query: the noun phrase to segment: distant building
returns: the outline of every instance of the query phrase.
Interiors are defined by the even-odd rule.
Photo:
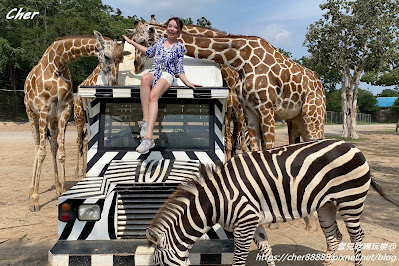
[[[398,97],[376,97],[377,101],[376,106],[380,107],[382,111],[383,110],[387,110],[390,109]]]

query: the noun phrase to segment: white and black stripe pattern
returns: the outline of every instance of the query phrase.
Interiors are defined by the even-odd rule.
[[[233,151],[232,151],[234,155],[236,155],[240,153],[237,151],[242,149],[241,142],[241,131],[240,131],[237,136],[235,142],[233,146]],[[245,142],[247,147],[250,148],[250,139],[248,131],[248,129],[245,129]],[[233,132],[231,132],[231,137],[233,137]]]
[[[234,157],[224,165],[220,165],[214,170],[201,165],[199,174],[180,186],[162,207],[147,230],[147,238],[156,244],[154,258],[156,263],[162,265],[187,265],[188,251],[198,238],[217,222],[227,231],[233,231],[235,247],[233,261],[233,265],[244,265],[255,233],[256,242],[262,253],[270,253],[270,246],[263,244],[268,240],[258,228],[262,224],[288,221],[303,217],[317,211],[322,229],[326,237],[329,255],[333,254],[337,247],[341,237],[336,221],[336,211],[340,213],[345,223],[352,242],[361,244],[364,234],[359,223],[360,215],[363,209],[365,198],[371,182],[369,167],[362,153],[352,145],[339,140],[319,140],[262,151],[246,153]],[[361,265],[361,249],[355,247],[356,265]]]
[[[86,102],[85,106],[91,106],[86,110],[87,118],[87,127],[89,130],[89,138],[87,158],[87,176],[97,175],[107,163],[116,158],[120,158],[124,155],[123,152],[103,152],[98,150],[99,144],[100,120],[101,98],[140,98],[139,86],[121,87],[116,87],[97,86],[93,87],[89,86],[81,86],[79,93]],[[217,161],[224,161],[224,150],[222,130],[224,107],[225,101],[228,95],[228,89],[218,88],[211,88],[200,87],[195,89],[191,89],[178,87],[171,87],[161,98],[211,99],[215,100],[214,109],[215,115],[213,116],[214,122],[213,126],[214,128],[214,143],[215,147],[214,151],[204,151],[186,152],[186,157],[192,160],[198,160],[202,163],[207,164],[212,164]],[[130,160],[149,160],[175,159],[175,153],[178,154],[178,152],[168,152],[152,151],[148,154],[142,155],[135,152],[127,152]]]
[[[224,89],[212,87],[196,87],[195,89],[184,87],[176,87],[172,86],[162,96],[162,98],[172,98],[179,99],[177,98],[192,99],[226,99],[228,95],[228,88]],[[116,87],[98,86],[94,87],[90,86],[81,86],[80,88],[79,95],[85,98],[140,98],[140,91],[138,86],[122,86]]]
[[[191,160],[183,161],[167,159],[162,160],[147,160],[143,161],[139,160],[113,160],[109,163],[105,164],[98,176],[88,176],[82,180],[62,195],[59,199],[59,207],[65,202],[76,205],[81,204],[97,204],[101,201],[104,202],[101,216],[106,217],[115,211],[116,185],[134,184],[173,183],[181,183],[194,173],[198,173],[199,160]],[[115,230],[113,221],[106,221],[102,223],[110,223],[106,226],[96,227],[99,232],[91,231],[95,229],[87,227],[88,222],[72,220],[66,223],[59,222],[61,239],[70,240],[83,239],[83,235],[90,236],[88,235],[99,237],[94,239],[115,239]],[[206,239],[229,239],[224,231],[219,225],[215,225],[204,237]],[[104,232],[104,227],[108,229],[106,235]],[[85,199],[81,203],[79,199]]]

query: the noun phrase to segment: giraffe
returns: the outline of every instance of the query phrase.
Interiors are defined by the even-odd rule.
[[[116,86],[118,82],[119,64],[123,62],[123,56],[131,53],[123,50],[124,45],[121,46],[115,42],[114,46],[115,45],[119,45],[119,49],[110,50],[114,53],[109,55],[112,55],[107,57],[108,62],[107,69],[103,68],[100,62],[93,71],[78,87],[75,99],[74,100],[74,110],[73,114],[77,129],[77,136],[76,140],[77,146],[77,163],[75,171],[75,177],[84,177],[86,173],[87,161],[87,156],[88,134],[84,133],[86,124],[82,98],[79,94],[79,90],[80,86],[84,85],[89,86],[93,86],[97,84],[97,81],[102,69],[106,73],[112,73],[111,78],[106,77],[107,82],[109,86]],[[80,164],[82,165],[80,175],[79,172]]]
[[[256,138],[262,131],[262,149],[274,147],[274,130],[275,118],[283,119],[291,123],[296,135],[301,136],[303,140],[320,139],[324,134],[324,116],[326,103],[324,89],[320,81],[312,71],[286,57],[264,39],[254,36],[237,36],[231,35],[219,37],[207,37],[187,34],[183,32],[179,39],[186,47],[187,55],[196,58],[211,61],[230,66],[242,76],[242,86],[238,86],[237,94],[244,109],[248,124],[251,140],[251,150],[258,150],[260,146]],[[143,23],[135,32],[132,37],[135,41],[148,39],[155,34],[162,34],[164,28],[154,25],[150,25]]]
[[[246,145],[245,132],[246,124],[245,119],[244,112],[236,92],[236,87],[241,85],[240,84],[239,74],[231,68],[223,64],[220,64],[221,73],[225,80],[229,89],[229,95],[228,97],[225,115],[225,138],[226,142],[225,153],[225,157],[226,161],[231,159],[233,147],[232,147],[238,135],[240,135],[241,141],[241,149],[244,153],[249,151],[247,144]],[[231,123],[233,120],[233,135],[230,134],[231,130]]]
[[[263,149],[274,147],[274,130],[275,118],[285,119],[290,126],[289,131],[290,143],[299,136],[304,140],[319,139],[324,136],[324,117],[326,105],[326,101],[324,89],[320,81],[312,71],[286,57],[264,39],[254,36],[236,36],[232,35],[215,37],[207,37],[187,34],[183,32],[178,40],[186,46],[187,55],[196,58],[215,62],[229,66],[242,76],[241,85],[237,86],[237,94],[244,109],[248,124],[248,130],[251,141],[251,150],[258,150],[260,146],[256,137],[262,132],[261,144]],[[156,25],[143,24],[135,29],[131,39],[141,41],[150,39],[155,34],[163,35],[164,28]],[[305,221],[307,231],[317,231],[317,220],[313,214]],[[259,123],[263,127],[259,130]]]
[[[77,131],[77,136],[76,140],[77,146],[77,163],[75,171],[75,177],[85,177],[87,159],[86,158],[87,152],[88,138],[88,134],[84,133],[85,129],[85,114],[83,104],[83,100],[79,93],[80,86],[85,85],[92,86],[96,84],[99,75],[101,70],[101,66],[102,65],[98,64],[91,74],[79,85],[77,91],[73,104],[73,110],[74,120],[76,125]],[[81,172],[79,175],[79,165],[82,165]],[[82,161],[82,163],[79,162]]]
[[[245,131],[246,125],[244,113],[236,92],[236,87],[238,84],[239,74],[228,66],[221,64],[220,65],[222,76],[229,88],[229,96],[227,102],[227,106],[225,114],[225,139],[226,143],[225,154],[226,161],[230,159],[232,154],[232,146],[240,132],[241,144],[241,150],[245,152],[249,151],[245,138]],[[146,32],[141,29],[149,27],[149,36],[148,41],[145,41],[146,38],[141,38],[141,44],[147,47],[155,43],[159,35],[166,36],[166,29],[164,23],[156,23],[154,15],[151,15],[151,25],[159,26],[165,29],[161,32],[154,34],[148,24],[136,21],[134,30],[128,30],[128,32],[135,34],[136,30],[144,33]],[[212,28],[200,26],[187,25],[183,25],[183,32],[211,37],[226,36],[226,33]],[[143,70],[146,60],[144,55],[136,49],[135,66],[135,70],[139,72]],[[231,122],[233,122],[233,135],[230,134],[231,130]]]
[[[112,60],[109,60],[115,56],[117,50],[123,51],[123,45],[109,39],[105,39],[99,32],[94,31],[94,36],[74,36],[57,39],[49,46],[36,66],[30,72],[25,80],[24,89],[25,94],[24,99],[26,110],[31,126],[35,148],[35,157],[33,167],[33,172],[31,184],[29,190],[29,195],[31,199],[30,206],[30,211],[39,211],[39,184],[42,164],[46,156],[46,141],[47,129],[49,129],[51,134],[50,145],[54,166],[55,187],[57,195],[61,195],[66,190],[65,185],[65,132],[72,107],[73,95],[71,74],[67,64],[72,61],[82,57],[93,56],[97,56],[110,84],[113,84],[115,79],[113,68],[109,66]],[[57,163],[58,162],[60,168],[61,182],[59,181]]]

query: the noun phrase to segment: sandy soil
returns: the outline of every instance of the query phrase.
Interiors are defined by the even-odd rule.
[[[0,193],[0,265],[47,265],[47,258],[48,250],[57,242],[57,199],[53,184],[53,166],[49,149],[44,163],[40,185],[40,197],[41,211],[33,213],[29,211],[27,194],[31,179],[34,154],[33,140],[29,124],[0,123],[0,168],[1,172]],[[399,260],[399,217],[398,209],[391,204],[383,200],[376,192],[371,190],[368,196],[362,220],[362,226],[366,234],[364,243],[374,243],[374,247],[364,251],[364,255],[374,255],[377,261],[364,261],[364,265],[397,265]],[[358,133],[361,139],[353,142],[365,155],[371,167],[372,173],[385,189],[390,196],[399,202],[399,161],[398,157],[399,149],[399,133],[395,133],[395,125],[358,125]],[[280,224],[280,230],[267,230],[274,254],[280,256],[287,254],[303,255],[324,252],[325,248],[325,241],[321,230],[311,233],[305,231],[303,220]],[[68,128],[66,140],[66,175],[68,187],[74,185],[78,180],[73,176],[76,163],[77,152],[75,146],[76,131],[74,125],[70,124]],[[326,137],[339,136],[342,127],[338,125],[327,125],[326,130]],[[286,144],[288,140],[285,128],[279,128],[276,133],[277,145]],[[321,265],[320,261],[286,261],[276,265]],[[249,256],[248,265],[264,265],[264,263],[256,259],[257,253],[254,249]],[[344,237],[343,242],[348,244],[349,238],[341,220],[339,224]],[[338,260],[332,265],[353,265],[353,262]],[[339,250],[340,254],[353,255],[352,250]],[[390,262],[396,257],[395,262]]]

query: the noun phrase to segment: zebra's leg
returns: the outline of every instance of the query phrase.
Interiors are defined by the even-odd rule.
[[[259,225],[255,232],[254,239],[255,244],[256,244],[259,251],[259,255],[262,260],[262,261],[266,261],[267,265],[272,266],[276,265],[275,264],[273,259],[271,246],[270,246],[266,232],[263,226],[264,225]]]
[[[364,204],[363,202],[359,204],[357,201],[357,204],[352,206],[347,204],[344,206],[338,206],[338,211],[342,217],[344,221],[352,243],[355,254],[355,265],[358,266],[362,265],[362,256],[361,252],[362,246],[362,241],[364,237],[364,232],[360,226],[360,216],[363,210]],[[343,205],[345,204],[340,204]]]
[[[326,259],[323,263],[323,265],[330,265],[332,262],[331,258],[337,249],[339,244],[342,239],[342,235],[339,230],[337,223],[336,218],[337,209],[335,205],[331,203],[327,203],[317,210],[320,225],[325,236],[327,244]]]
[[[250,223],[245,223],[245,220],[244,223],[240,224],[235,227],[233,231],[234,239],[234,250],[233,261],[232,265],[245,265],[249,252],[250,246],[254,236],[254,234],[258,226],[257,223],[253,223],[253,221],[250,221]]]

